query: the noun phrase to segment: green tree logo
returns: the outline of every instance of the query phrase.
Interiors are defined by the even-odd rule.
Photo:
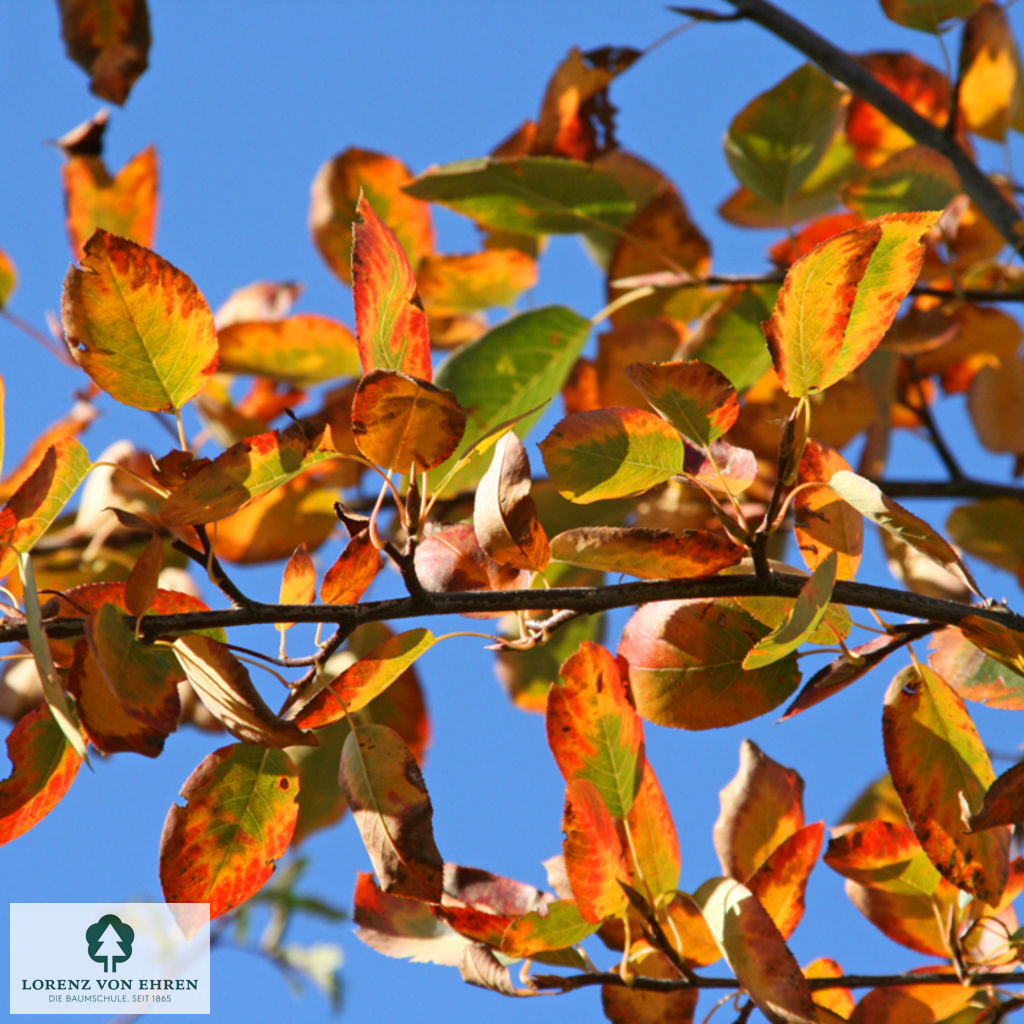
[[[91,960],[104,964],[104,973],[111,972],[116,973],[117,964],[125,962],[132,956],[132,946],[135,934],[133,928],[113,914],[106,914],[87,929],[85,934],[88,945],[88,953]]]

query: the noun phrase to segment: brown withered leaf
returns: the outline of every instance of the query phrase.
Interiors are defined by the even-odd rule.
[[[121,106],[125,101],[134,83],[148,66],[148,53],[151,42],[148,8],[145,0],[59,0],[63,39],[69,57],[89,74],[91,92]]]
[[[199,634],[190,634],[175,639],[173,648],[189,681],[205,706],[233,735],[247,743],[271,747],[284,747],[294,745],[315,745],[319,742],[312,733],[304,732],[293,723],[282,720],[270,710],[257,691],[242,663],[237,660],[226,645]]]
[[[432,833],[432,807],[421,772],[411,752],[399,735],[386,726],[373,724],[360,727],[346,739],[341,758],[341,780],[350,807],[384,892],[437,903],[441,901],[443,864]]]
[[[513,431],[508,431],[496,444],[491,463],[477,487],[474,502],[473,524],[477,540],[489,557],[498,563],[518,569],[541,571],[550,559],[550,550],[547,536],[537,517],[536,505],[530,494],[531,470],[525,447]]]
[[[163,565],[163,541],[159,534],[153,533],[129,574],[124,591],[124,598],[127,609],[132,615],[140,616],[150,607],[157,593],[159,576]]]

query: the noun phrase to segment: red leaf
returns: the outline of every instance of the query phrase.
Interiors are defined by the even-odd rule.
[[[327,604],[351,604],[357,602],[378,574],[381,564],[380,553],[373,547],[368,530],[364,531],[351,539],[322,580],[320,591],[321,601]]]

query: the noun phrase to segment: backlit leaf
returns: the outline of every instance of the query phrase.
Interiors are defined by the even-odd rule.
[[[321,166],[312,184],[309,217],[310,229],[319,252],[335,275],[347,284],[352,284],[351,261],[353,237],[352,228],[356,218],[356,205],[361,191],[379,217],[395,234],[412,265],[416,266],[422,258],[433,252],[434,240],[429,205],[406,195],[401,187],[413,177],[407,167],[394,157],[371,151],[350,147]]]
[[[341,780],[353,815],[384,891],[434,902],[440,902],[442,887],[442,861],[432,834],[432,807],[420,770],[411,752],[398,734],[385,726],[372,724],[360,727],[346,739],[341,759]]]
[[[543,569],[551,559],[548,538],[537,517],[535,502],[530,495],[531,473],[526,450],[516,435],[510,431],[500,439],[494,449],[491,465],[481,480],[475,492],[473,519],[474,530],[481,547],[497,562],[517,568],[537,571]]]
[[[731,168],[743,185],[785,210],[797,192],[824,155],[839,125],[843,109],[844,93],[828,75],[809,63],[801,66],[771,89],[755,98],[733,120],[725,136],[725,153]]]
[[[189,277],[152,251],[99,229],[85,245],[80,268],[72,267],[66,276],[62,301],[62,323],[73,358],[99,387],[121,403],[146,410],[179,410],[201,389],[217,365],[218,349],[212,314],[204,298]]]
[[[325,460],[340,458],[324,434],[311,440],[297,424],[282,431],[260,434],[239,442],[193,474],[166,499],[160,509],[160,519],[165,525],[172,526],[213,522],[231,515],[265,493],[276,489],[309,467]]]
[[[958,695],[929,668],[910,666],[896,675],[886,695],[883,727],[886,757],[892,777],[914,831],[933,864],[949,881],[993,905],[998,902],[1008,878],[1009,831],[1001,828],[965,835],[961,803],[968,808],[979,808],[995,777],[988,755]]]
[[[924,259],[924,238],[939,218],[939,211],[887,215],[833,237],[793,264],[786,276],[770,320],[763,326],[775,366],[787,394],[798,398],[828,388],[848,375],[870,355],[891,325],[902,302],[917,279]]]
[[[681,869],[681,856],[677,829],[659,781],[649,761],[644,756],[639,787],[625,821],[632,839],[631,851],[634,855],[637,870],[630,880],[634,888],[644,893],[651,906],[660,905],[659,898],[678,889]]]
[[[131,614],[137,616],[144,614],[156,597],[160,573],[163,566],[163,541],[159,534],[153,533],[125,581],[124,596],[126,607]]]
[[[953,19],[964,19],[971,15],[982,0],[881,0],[881,5],[887,17],[898,24],[937,35],[944,23]]]
[[[291,841],[297,814],[298,779],[292,762],[283,751],[237,743],[213,751],[190,775],[180,793],[187,805],[173,804],[166,819],[160,845],[160,879],[165,902],[209,902],[211,919],[216,919],[241,904],[262,888],[274,871],[275,862],[283,856]]]
[[[958,1011],[965,1008],[972,999],[971,988],[954,979],[949,984],[917,984],[874,988],[863,995],[849,1019],[852,1024],[930,1024],[934,1021],[958,1021]],[[970,1010],[967,1021],[979,1021],[985,1019],[975,1010]]]
[[[985,794],[982,807],[970,815],[967,823],[971,831],[977,831],[1005,825],[1015,825],[1024,820],[1024,763],[1018,763],[996,778]]]
[[[610,916],[624,911],[628,901],[619,883],[627,877],[625,856],[615,823],[598,790],[590,780],[584,777],[577,777],[568,782],[562,826],[565,837],[563,846],[566,872],[582,917],[589,922],[598,923]]]
[[[744,669],[749,670],[761,668],[776,662],[799,648],[819,626],[828,608],[835,582],[837,556],[833,551],[817,567],[810,578],[802,587],[787,618],[754,646],[742,661]]]
[[[331,567],[327,570],[321,583],[320,596],[322,602],[328,604],[351,604],[357,602],[376,577],[381,567],[380,552],[372,545],[369,531],[364,531],[351,539]]]
[[[613,817],[626,818],[640,785],[643,760],[642,724],[630,701],[616,661],[608,651],[596,644],[585,643],[561,668],[562,684],[553,684],[548,697],[547,718],[548,742],[567,784],[578,778],[586,779],[593,784]]]
[[[961,698],[982,703],[992,708],[1011,710],[1024,710],[1024,674],[1011,668],[1006,662],[1016,660],[1011,653],[1002,661],[984,652],[959,629],[951,627],[934,634],[929,661],[935,672],[953,688]],[[976,628],[972,635],[992,647],[996,641],[987,631],[983,636]],[[968,628],[976,624],[973,616],[968,616],[972,621]]]
[[[363,455],[375,464],[404,474],[433,468],[441,464],[454,452],[462,437],[467,415],[452,393],[396,371],[379,369],[368,372],[359,383],[352,405],[352,427],[356,444]]]
[[[576,944],[596,930],[597,925],[584,919],[574,900],[558,900],[547,905],[539,911],[533,911],[520,917],[511,924],[503,937],[501,951],[506,954],[518,958],[533,957],[543,952],[564,949]]]
[[[972,379],[968,391],[968,409],[980,442],[989,451],[1000,453],[1005,452],[1017,454],[1024,452],[1021,434],[1024,429],[1024,417],[1021,410],[1024,399],[1024,361],[1016,359],[990,363],[980,367]]]
[[[246,669],[233,655],[227,645],[203,635],[191,634],[176,638],[173,648],[190,683],[208,710],[227,730],[247,744],[280,747],[292,745],[315,745],[317,741],[313,734],[305,733],[293,723],[282,720],[271,711],[254,686]]]
[[[832,553],[837,555],[836,579],[855,579],[861,556],[863,543],[863,519],[849,504],[839,499],[827,485],[836,471],[849,469],[848,463],[837,451],[813,439],[808,439],[798,468],[797,485],[820,482],[822,486],[801,487],[794,496],[795,525],[794,534],[801,554],[809,568],[814,569]]]
[[[17,284],[17,274],[13,263],[4,251],[0,250],[0,310],[6,305]]]
[[[864,516],[963,580],[975,594],[979,593],[976,584],[954,549],[926,523],[887,497],[875,483],[847,470],[839,470],[832,474],[829,484],[834,493],[851,505]]]
[[[1017,576],[1024,558],[1024,533],[1016,527],[1019,515],[1024,514],[1024,503],[1014,498],[987,498],[954,508],[945,525],[955,543],[970,554]]]
[[[240,374],[256,374],[300,386],[307,386],[329,380],[360,375],[360,362],[355,338],[345,325],[326,317],[309,314],[302,314],[278,320],[252,320],[229,324],[219,330],[220,361],[219,368],[222,372]]]
[[[7,755],[12,765],[11,774],[0,782],[0,845],[9,842],[31,829],[56,806],[70,787],[83,761],[68,742],[47,706],[43,705],[25,714],[13,727],[6,741]]]
[[[715,574],[721,569],[740,561],[747,550],[725,536],[702,530],[689,530],[677,535],[667,530],[656,530],[633,527],[596,527],[575,527],[556,535],[551,542],[552,559],[572,565],[652,579],[665,578],[698,578]]]
[[[711,601],[657,602],[642,606],[627,623],[617,652],[629,662],[629,680],[638,711],[645,718],[658,724],[687,729],[708,729],[731,725],[757,717],[782,703],[796,687],[800,677],[794,654],[755,672],[744,671],[741,663],[753,645],[770,631],[767,626],[729,600]]]
[[[604,985],[601,990],[602,1008],[607,1019],[615,1024],[691,1024],[694,1018],[699,993],[695,990],[681,990],[666,992],[658,992],[615,985]],[[653,951],[635,965],[636,972],[644,977],[671,979],[678,978],[678,968],[663,954]]]
[[[680,473],[683,467],[683,444],[675,430],[658,416],[638,409],[612,408],[574,414],[562,420],[539,445],[549,475],[563,497],[580,504],[638,494]]]
[[[750,286],[735,289],[700,321],[687,348],[689,354],[714,367],[726,377],[738,391],[744,391],[765,375],[772,362],[760,326],[770,315],[778,290],[777,283],[763,286]]]
[[[85,638],[76,645],[74,662],[69,674],[68,689],[76,697],[76,708],[89,740],[102,752],[132,751],[155,758],[162,752],[165,738],[177,728],[181,707],[177,684],[186,677],[171,651],[164,647],[146,646],[135,639],[133,630],[115,604],[105,604],[85,619]]]
[[[754,873],[747,880],[746,885],[768,913],[784,938],[788,939],[799,923],[804,913],[807,881],[820,853],[824,834],[824,823],[818,822],[800,829],[777,846]]]
[[[698,360],[661,363],[636,363],[627,368],[627,375],[656,411],[686,437],[699,444],[708,445],[729,430],[738,416],[739,406],[735,391],[729,380],[713,367]]]
[[[962,189],[959,176],[951,162],[945,157],[925,146],[913,146],[892,155],[883,163],[869,170],[852,181],[843,190],[843,202],[863,218],[877,217],[886,213],[944,209]]]
[[[316,594],[316,571],[304,542],[294,549],[283,570],[278,602],[282,605],[295,604],[311,604]],[[293,623],[279,622],[274,625],[283,634]]]
[[[530,234],[579,233],[601,226],[622,224],[633,213],[633,203],[615,178],[584,163],[549,157],[531,157],[513,160],[487,158],[463,161],[429,169],[404,188],[413,197],[440,203],[490,229]]]
[[[774,850],[804,827],[803,798],[804,783],[798,773],[775,762],[750,740],[744,740],[740,750],[740,763],[738,773],[720,793],[721,810],[714,827],[714,845],[724,872],[741,881],[746,881],[763,865]]]
[[[496,307],[510,307],[520,293],[534,286],[537,280],[537,261],[517,249],[489,248],[476,253],[461,255],[427,255],[417,268],[416,275],[420,298],[429,317],[448,317],[468,314]]]
[[[59,0],[62,35],[68,55],[90,76],[90,89],[94,94],[119,105],[123,104],[135,82],[148,66],[148,53],[151,41],[149,18],[146,0]]]
[[[362,709],[400,677],[427,650],[435,643],[435,638],[428,630],[418,628],[389,637],[376,646],[321,689],[291,717],[302,730],[320,728]]]
[[[91,468],[86,449],[73,437],[65,437],[48,448],[37,466],[12,495],[0,513],[0,578],[6,575],[17,565],[18,555],[28,553],[52,524]]]
[[[855,1000],[850,989],[837,987],[833,988],[813,990],[813,997],[816,1004],[835,1013],[844,1020],[848,1018],[855,1005]],[[804,967],[804,974],[807,979],[824,978],[841,978],[845,973],[838,962],[821,956]]]
[[[705,882],[694,896],[721,950],[741,985],[769,1019],[790,1021],[799,1024],[817,1024],[818,1018],[810,989],[795,959],[769,916],[748,889],[734,879],[720,878]]]
[[[959,108],[970,130],[987,139],[1003,141],[1010,126],[1020,130],[1024,91],[1020,56],[1008,16],[1000,5],[975,0],[971,6],[976,8],[965,25],[960,57]],[[965,7],[970,0],[960,0]]]
[[[81,261],[87,241],[98,228],[149,248],[154,244],[158,204],[159,171],[156,151],[151,145],[131,159],[112,177],[100,156],[70,153],[62,169],[62,179],[65,196],[66,226],[74,260]]]
[[[366,197],[362,195],[357,206],[357,217],[353,229],[352,273],[359,355],[364,373],[377,369],[397,370],[425,381],[431,380],[432,369],[427,318],[417,295],[416,282],[410,262],[394,232],[376,215]]]

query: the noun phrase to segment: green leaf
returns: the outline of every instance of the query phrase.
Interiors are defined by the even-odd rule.
[[[563,419],[539,445],[548,474],[562,496],[581,504],[639,494],[681,473],[684,461],[683,443],[677,432],[659,416],[639,409],[611,408],[573,414]]]
[[[687,349],[689,354],[714,367],[726,377],[739,392],[745,391],[758,381],[771,367],[771,357],[765,346],[760,324],[770,316],[778,291],[779,285],[746,286],[735,290],[701,321],[695,330]]]
[[[877,217],[886,213],[944,209],[962,189],[959,176],[949,160],[928,147],[914,146],[896,153],[882,164],[867,171],[844,188],[843,195],[844,203],[865,218]]]
[[[540,911],[533,911],[515,920],[508,928],[503,938],[501,951],[507,955],[519,958],[527,958],[543,952],[567,948],[576,944],[598,929],[599,925],[585,920],[575,902],[570,900],[559,900],[549,904]]]
[[[432,168],[405,187],[407,193],[416,198],[440,203],[490,229],[531,234],[582,233],[599,226],[623,224],[634,212],[634,204],[617,180],[585,163],[550,157],[532,157],[512,160],[490,158],[474,159]]]
[[[725,154],[731,168],[743,185],[784,210],[788,208],[794,196],[823,157],[837,131],[844,108],[844,92],[822,71],[810,63],[803,65],[768,91],[755,98],[731,123],[725,139]]]

